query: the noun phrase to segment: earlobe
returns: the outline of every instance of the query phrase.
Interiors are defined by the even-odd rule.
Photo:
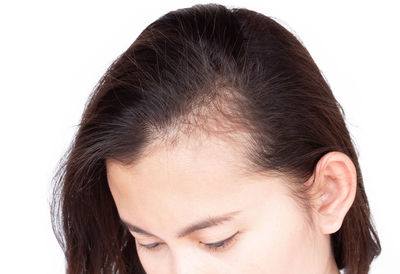
[[[331,234],[340,229],[344,218],[351,206],[355,198],[357,183],[357,173],[353,162],[346,154],[335,151],[326,154],[321,158],[317,164],[314,172],[315,180],[313,187],[314,199],[314,213],[316,214],[317,226],[322,234]]]

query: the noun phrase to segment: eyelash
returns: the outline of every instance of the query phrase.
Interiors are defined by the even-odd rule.
[[[236,235],[240,232],[239,231],[234,234],[226,239],[215,243],[208,244],[204,244],[208,249],[214,252],[215,251],[221,251],[233,245],[233,244],[237,239]]]
[[[239,231],[234,234],[226,239],[223,240],[218,242],[208,244],[204,243],[203,243],[207,248],[208,249],[213,252],[221,251],[228,248],[229,247],[237,240],[237,237],[236,237],[239,232]],[[156,243],[147,245],[143,245],[139,243],[138,246],[143,249],[147,251],[155,251],[159,249],[161,245],[160,243]]]

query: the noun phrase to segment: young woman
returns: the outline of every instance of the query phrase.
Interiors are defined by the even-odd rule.
[[[366,274],[372,261],[381,251],[379,239],[370,218],[370,211],[356,152],[344,120],[344,112],[306,48],[289,31],[268,16],[243,8],[229,9],[219,4],[207,4],[171,11],[150,24],[133,43],[109,68],[96,87],[87,104],[76,136],[55,177],[54,199],[52,205],[53,226],[67,259],[67,273],[156,273],[289,274],[334,274],[342,270],[349,274]]]

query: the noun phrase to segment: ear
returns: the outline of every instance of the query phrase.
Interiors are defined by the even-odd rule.
[[[314,200],[313,207],[314,211],[313,213],[316,221],[315,225],[322,234],[331,234],[339,230],[346,214],[350,208],[355,198],[357,182],[357,175],[355,167],[351,159],[344,153],[335,151],[325,154],[318,162],[314,171],[314,183],[313,188]]]

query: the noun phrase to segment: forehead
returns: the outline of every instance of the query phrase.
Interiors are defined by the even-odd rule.
[[[259,178],[253,178],[243,175],[242,168],[244,164],[241,153],[230,144],[217,139],[208,139],[201,142],[185,141],[171,149],[161,146],[155,147],[134,165],[130,166],[124,166],[120,163],[113,160],[107,160],[107,175],[109,184],[121,218],[152,227],[166,226],[172,221],[186,223],[199,218],[195,216],[203,216],[245,208],[255,201],[256,194],[261,195],[260,189],[257,183],[261,183]]]
[[[210,183],[217,192],[218,186],[229,180],[231,184],[235,182],[239,177],[243,177],[246,171],[244,158],[241,150],[236,146],[216,138],[210,138],[206,140],[199,141],[192,139],[186,139],[172,148],[162,145],[152,146],[151,149],[145,151],[145,156],[141,158],[133,165],[125,166],[121,163],[111,159],[106,159],[107,175],[110,184],[115,186],[119,185],[134,184],[141,189],[143,188],[139,186],[146,186],[147,190],[153,187],[162,188],[172,187],[176,190],[182,187],[186,188],[195,189],[201,186],[204,187]]]
[[[132,190],[143,191],[150,190],[155,195],[169,190],[175,193],[179,191],[188,191],[187,196],[195,190],[199,191],[209,187],[208,192],[210,196],[213,192],[217,192],[222,187],[227,187],[223,184],[231,181],[230,186],[235,182],[231,180],[239,177],[244,164],[241,156],[238,151],[234,149],[232,145],[217,139],[211,139],[199,141],[187,140],[183,141],[172,149],[163,145],[153,146],[150,150],[146,151],[145,156],[140,159],[134,165],[128,166],[124,166],[119,162],[109,159],[107,161],[107,174],[110,184],[118,188],[131,185]],[[210,192],[211,189],[215,191]]]

